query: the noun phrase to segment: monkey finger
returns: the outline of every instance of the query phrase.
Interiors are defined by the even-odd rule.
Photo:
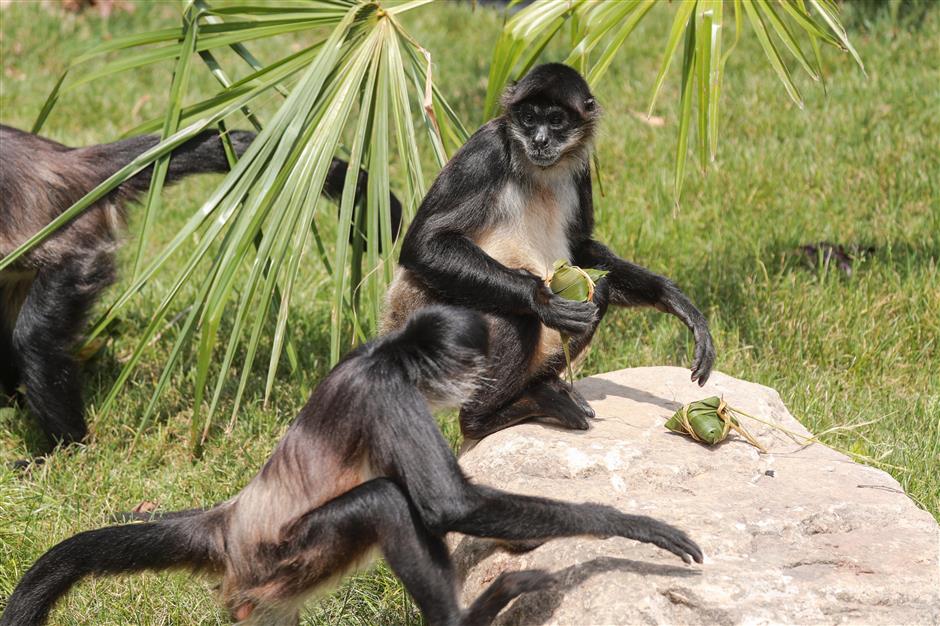
[[[586,333],[593,327],[597,313],[597,306],[591,302],[579,302],[557,297],[552,298],[547,309],[542,316],[542,321],[548,326],[566,334],[576,336]]]
[[[693,560],[698,563],[703,563],[703,555],[699,546],[682,531],[674,527],[662,523],[650,539],[652,543],[680,557],[685,562],[690,564]]]
[[[697,383],[701,387],[703,387],[707,381],[710,375],[710,371],[708,371],[703,368],[693,365],[691,377],[691,381]]]
[[[590,430],[590,425],[586,415],[580,411],[560,411],[556,414],[546,419],[555,421],[565,428],[573,430]]]
[[[577,390],[572,387],[567,392],[568,395],[572,400],[584,413],[587,418],[592,418],[596,416],[596,412],[590,404]]]
[[[710,335],[706,332],[696,342],[695,353],[695,357],[691,366],[692,372],[691,380],[702,386],[706,383],[710,375],[715,359],[715,350],[712,343]]]

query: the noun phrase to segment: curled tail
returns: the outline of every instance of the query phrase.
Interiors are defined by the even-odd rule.
[[[400,363],[407,377],[423,394],[433,406],[458,406],[473,394],[482,382],[481,378],[488,350],[488,324],[481,314],[466,308],[451,306],[432,305],[419,310],[408,319],[402,329],[387,335],[375,343],[375,350],[385,352]]]
[[[25,574],[13,592],[0,619],[0,626],[34,626],[44,624],[50,611],[58,599],[83,577],[179,567],[198,569],[207,567],[215,561],[218,552],[212,541],[211,529],[213,525],[203,515],[156,522],[114,526],[83,532],[61,542],[45,553]]]

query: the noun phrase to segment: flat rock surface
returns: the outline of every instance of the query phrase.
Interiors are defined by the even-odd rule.
[[[940,529],[931,515],[917,507],[888,473],[858,464],[821,444],[802,448],[780,432],[747,419],[747,429],[771,451],[765,455],[732,433],[724,443],[711,448],[665,430],[663,423],[682,404],[712,395],[722,396],[730,405],[794,431],[809,434],[787,410],[775,390],[715,372],[704,389],[691,384],[686,368],[657,367],[628,369],[583,379],[576,384],[599,415],[590,431],[576,432],[528,423],[491,435],[464,452],[460,463],[476,482],[524,494],[609,503],[625,512],[651,515],[685,529],[704,548],[705,564],[691,567],[653,546],[619,538],[604,540],[582,537],[553,541],[520,556],[500,551],[488,540],[458,536],[452,541],[458,566],[465,577],[462,600],[468,604],[502,571],[540,567],[556,573],[561,583],[555,589],[521,596],[500,615],[497,624],[832,624],[940,624]]]

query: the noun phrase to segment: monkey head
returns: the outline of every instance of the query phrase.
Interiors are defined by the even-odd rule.
[[[560,63],[549,63],[534,68],[519,81],[506,89],[503,95],[502,102],[509,124],[510,134],[514,142],[531,162],[542,169],[556,165],[563,157],[585,150],[593,136],[595,122],[599,116],[599,108],[586,82],[576,70]]]

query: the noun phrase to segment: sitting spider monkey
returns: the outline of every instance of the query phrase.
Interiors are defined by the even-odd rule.
[[[12,395],[21,382],[26,384],[26,403],[47,437],[48,446],[82,440],[86,434],[79,368],[71,351],[88,312],[104,288],[113,282],[115,275],[113,257],[125,219],[125,206],[149,188],[153,167],[149,166],[94,204],[12,265],[0,272],[0,391]],[[139,136],[112,143],[74,149],[30,133],[0,124],[0,259],[9,253],[103,181],[159,142],[157,135]],[[172,184],[191,174],[228,171],[228,161],[217,132],[206,130],[172,152],[166,182]],[[335,199],[342,193],[348,162],[333,159],[322,193]],[[229,135],[236,153],[241,156],[255,137],[254,132],[232,131]],[[397,235],[402,206],[393,194],[390,203],[393,238]],[[367,173],[360,170],[356,193],[357,201],[366,189]]]
[[[235,497],[209,509],[169,513],[157,521],[114,526],[80,533],[54,546],[27,571],[8,600],[0,626],[31,626],[44,623],[53,604],[82,577],[176,567],[205,570],[222,578],[220,596],[234,621],[261,625],[298,624],[300,604],[313,592],[366,561],[378,547],[431,625],[486,625],[517,595],[551,586],[553,578],[544,571],[520,571],[502,574],[465,610],[457,604],[455,572],[443,537],[449,532],[494,538],[526,550],[553,538],[581,535],[625,537],[654,544],[690,562],[703,562],[700,548],[679,529],[648,517],[624,514],[609,506],[516,495],[471,483],[464,475],[430,412],[431,407],[456,406],[473,393],[486,362],[488,327],[481,315],[463,308],[429,306],[416,314],[400,329],[351,351],[318,386],[258,475]]]
[[[421,205],[404,238],[397,274],[389,291],[382,330],[398,328],[410,313],[431,303],[460,304],[487,314],[494,357],[483,375],[500,383],[475,395],[461,407],[460,420],[463,436],[477,439],[531,417],[553,418],[569,428],[586,429],[594,411],[581,396],[558,377],[565,365],[560,333],[571,335],[570,350],[573,359],[587,348],[609,304],[628,307],[651,306],[680,318],[693,332],[695,342],[691,380],[705,384],[716,356],[706,319],[672,281],[620,258],[593,237],[594,222],[589,157],[600,110],[584,79],[572,68],[555,63],[538,66],[502,94],[504,114],[481,127],[443,168]],[[575,302],[552,294],[545,282],[556,259],[565,259],[578,266],[609,271],[598,283],[592,302]]]

